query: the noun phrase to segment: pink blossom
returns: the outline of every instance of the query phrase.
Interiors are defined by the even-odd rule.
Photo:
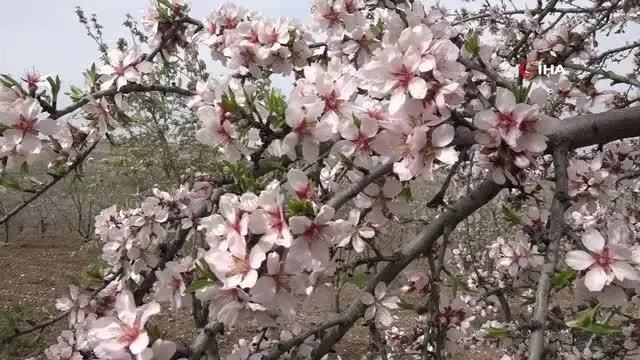
[[[548,219],[550,214],[548,210],[539,208],[535,206],[529,206],[525,211],[522,216],[522,221],[523,225],[527,226],[534,229],[544,229],[546,223]]]
[[[250,217],[249,213],[242,210],[242,205],[240,199],[234,194],[225,194],[221,196],[219,203],[219,210],[220,214],[214,214],[201,219],[201,226],[207,229],[213,235],[219,237],[225,237],[225,242],[223,248],[227,247],[232,249],[232,253],[244,253],[246,245],[244,237],[248,234],[248,228]]]
[[[118,90],[129,82],[136,83],[140,82],[142,74],[149,73],[153,70],[153,64],[147,61],[139,61],[140,55],[139,49],[134,47],[126,53],[124,53],[117,49],[110,50],[108,54],[108,64],[101,67],[97,72],[102,75],[101,79],[103,83],[101,87],[106,90],[115,84]]]
[[[368,169],[373,166],[372,153],[372,144],[378,131],[378,121],[367,117],[363,117],[357,127],[352,120],[344,122],[340,129],[340,134],[344,140],[339,141],[335,143],[333,150],[338,152],[348,157],[354,157],[354,165]]]
[[[196,114],[202,123],[204,127],[200,129],[196,132],[196,139],[202,143],[219,149],[229,161],[239,161],[243,156],[247,156],[249,152],[245,145],[239,139],[235,126],[231,122],[221,118],[215,108],[211,106],[204,106],[199,108]]]
[[[532,245],[528,236],[522,232],[517,232],[515,241],[511,241],[501,247],[501,252],[500,257],[497,262],[498,266],[507,269],[509,274],[514,277],[522,270],[526,269],[529,267],[536,267],[542,265],[544,262],[544,257],[538,253],[537,245]]]
[[[58,131],[58,125],[55,120],[47,118],[42,118],[41,113],[42,109],[37,100],[32,98],[28,98],[21,103],[19,108],[14,111],[6,112],[0,112],[0,122],[10,127],[4,131],[2,135],[5,140],[14,144],[18,152],[38,153],[42,147],[39,135],[45,135],[50,136],[55,135]]]
[[[159,313],[161,309],[157,302],[150,302],[145,304],[139,308],[136,308],[132,292],[124,291],[117,296],[115,306],[117,317],[105,317],[97,319],[92,323],[92,327],[89,332],[89,336],[99,341],[93,352],[99,357],[123,357],[128,358],[125,352],[129,351],[135,355],[141,354],[149,343],[149,337],[144,327],[147,321],[151,316]]]
[[[337,245],[339,247],[344,247],[350,244],[356,253],[363,253],[365,246],[365,239],[371,239],[376,236],[375,230],[365,225],[359,225],[360,221],[361,211],[358,209],[351,209],[348,220],[339,224],[344,227],[344,230],[340,232],[344,234],[336,237]]]
[[[85,321],[86,309],[89,304],[89,297],[85,294],[81,294],[78,286],[74,285],[69,285],[70,297],[61,298],[56,300],[56,308],[61,311],[69,313],[69,326],[71,327],[77,323],[82,323]]]
[[[260,277],[250,292],[253,299],[269,308],[279,310],[284,316],[289,316],[295,314],[295,304],[296,300],[293,293],[299,290],[301,286],[298,276],[300,272],[294,261],[281,261],[279,253],[273,252],[267,256],[267,273]]]
[[[412,98],[420,100],[424,98],[427,93],[427,85],[425,80],[418,76],[419,68],[422,62],[420,55],[412,49],[403,54],[399,49],[393,47],[389,47],[378,52],[374,60],[366,64],[361,70],[362,74],[362,78],[371,82],[373,92],[384,94],[391,94],[389,109],[391,114],[396,113],[407,100],[407,92]]]
[[[581,250],[570,251],[566,256],[565,260],[568,266],[577,270],[584,270],[589,269],[585,276],[585,285],[591,291],[600,291],[615,279],[622,281],[626,279],[637,280],[639,277],[637,270],[630,265],[632,254],[630,250],[622,244],[609,242],[608,245],[598,230],[592,229],[588,229],[582,237],[582,244],[586,247],[589,252]]]
[[[282,150],[290,159],[294,160],[297,158],[295,146],[299,143],[302,145],[302,154],[305,161],[309,163],[315,162],[319,156],[319,143],[330,140],[332,136],[331,125],[325,122],[318,122],[325,106],[323,102],[318,101],[311,104],[306,104],[304,109],[297,107],[293,104],[287,107],[286,114],[286,122],[293,130],[286,135],[282,142]]]
[[[253,246],[249,252],[246,248],[245,240],[241,240],[238,245],[228,250],[216,249],[210,250],[204,257],[218,278],[228,287],[240,286],[242,288],[250,288],[254,286],[258,278],[258,274],[257,269],[259,269],[262,263],[266,259],[266,255],[263,244],[259,243]]]
[[[511,91],[503,88],[498,88],[496,96],[496,107],[501,113],[497,114],[491,110],[483,110],[476,114],[474,118],[474,123],[478,129],[485,131],[489,131],[497,129],[502,139],[510,146],[517,149],[523,149],[531,151],[535,153],[542,153],[546,148],[546,144],[547,138],[539,132],[536,108],[526,104],[516,104],[515,97]]]
[[[307,200],[313,202],[317,201],[317,190],[314,184],[309,180],[304,172],[298,169],[291,169],[287,174],[287,182],[288,184],[294,192],[297,198],[303,200]]]
[[[396,296],[391,296],[387,297],[387,291],[385,282],[379,282],[375,288],[373,294],[369,293],[366,293],[361,296],[360,301],[364,304],[368,306],[364,315],[364,319],[370,321],[374,319],[383,326],[389,326],[393,321],[393,317],[390,311],[399,308],[398,304],[401,300]]]
[[[317,266],[321,266],[329,263],[329,244],[335,236],[336,227],[331,222],[336,211],[331,207],[323,204],[313,221],[306,216],[292,216],[289,220],[292,233],[297,236],[292,245],[290,251],[290,259],[294,259],[298,264],[312,271]]]

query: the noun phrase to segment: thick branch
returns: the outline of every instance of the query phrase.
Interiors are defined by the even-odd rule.
[[[218,345],[216,336],[221,333],[224,327],[220,322],[209,323],[198,335],[191,346],[191,353],[190,360],[200,360],[203,354],[207,353],[209,359],[214,360],[220,360]]]
[[[536,301],[534,307],[534,322],[539,325],[530,335],[529,347],[530,353],[529,360],[539,360],[543,358],[546,321],[549,309],[549,296],[551,289],[553,276],[558,259],[558,255],[560,248],[560,242],[565,229],[564,214],[568,206],[568,176],[567,172],[568,164],[568,148],[567,144],[559,144],[553,152],[554,167],[556,182],[555,194],[552,203],[550,218],[551,220],[549,238],[549,245],[546,251],[546,256],[545,263],[541,271],[536,293]]]
[[[602,113],[581,115],[559,120],[557,120],[556,126],[546,133],[550,140],[548,144],[557,144],[561,141],[566,143],[570,149],[575,149],[600,144],[605,144],[617,140],[640,136],[640,107],[631,107],[631,108],[611,110]],[[475,144],[473,133],[464,129],[457,128],[454,145],[469,146]],[[551,153],[553,146],[549,146],[546,152]]]
[[[274,360],[280,358],[280,356],[303,342],[308,338],[318,333],[328,329],[344,323],[345,319],[341,318],[337,318],[332,320],[327,321],[289,340],[281,343],[264,357],[261,359],[266,360]]]
[[[389,264],[370,281],[364,291],[371,293],[379,282],[389,283],[407,266],[422,253],[431,249],[432,245],[443,233],[445,226],[453,230],[458,223],[494,198],[503,187],[490,180],[485,180],[478,188],[454,204],[452,208],[436,219],[428,226],[410,243],[404,246],[397,254],[398,260]],[[338,327],[330,331],[323,339],[321,344],[313,351],[313,358],[318,359],[327,354],[336,342],[340,340],[343,336],[363,314],[365,307],[360,301],[356,299],[342,315],[345,321]]]

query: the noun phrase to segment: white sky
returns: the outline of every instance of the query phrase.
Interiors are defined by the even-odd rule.
[[[63,83],[63,91],[68,91],[70,84],[81,85],[83,80],[81,73],[93,62],[98,60],[97,46],[85,33],[83,26],[78,23],[74,10],[76,5],[80,5],[88,16],[92,13],[97,13],[100,23],[104,26],[105,40],[112,45],[119,36],[129,37],[122,25],[126,13],[130,13],[136,18],[141,18],[149,3],[149,0],[0,0],[3,5],[3,19],[0,23],[0,32],[3,36],[3,53],[0,57],[0,73],[8,73],[20,78],[27,70],[34,68],[41,74],[59,74]],[[295,18],[304,23],[311,23],[309,12],[311,1],[305,0],[243,0],[236,2],[250,9],[259,11],[272,17],[285,16]],[[626,41],[633,41],[640,38],[640,25],[635,24],[624,35],[607,38],[600,38],[601,50],[624,45]],[[223,0],[192,0],[192,17],[201,18],[224,2]],[[460,0],[441,1],[449,10],[462,6],[475,9],[474,4],[464,3]],[[630,68],[628,63],[613,66],[611,70],[623,73]],[[515,5],[521,8],[525,0],[514,1]],[[213,74],[220,73],[220,67],[209,69]],[[535,5],[535,0],[526,0],[532,9]],[[275,85],[280,85],[284,82],[278,81]],[[435,3],[429,0],[427,4]]]

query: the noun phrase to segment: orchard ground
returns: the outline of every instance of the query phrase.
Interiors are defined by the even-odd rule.
[[[30,323],[39,323],[59,313],[55,308],[52,300],[66,294],[68,283],[68,276],[75,274],[95,262],[97,248],[63,232],[50,232],[38,237],[13,237],[9,244],[0,247],[0,264],[2,264],[2,276],[0,276],[0,312],[20,310],[27,322],[21,322],[20,328],[28,328]],[[46,347],[54,342],[60,331],[66,329],[66,319],[40,332],[40,330],[17,339],[0,350],[0,359],[20,359],[41,354]],[[164,338],[188,341],[193,338],[195,333],[190,315],[184,312],[180,312],[172,316],[168,315],[155,319],[154,323],[166,334]],[[359,325],[345,337],[337,346],[338,353],[346,360],[359,360],[367,348],[369,339],[367,328]],[[242,323],[228,334],[219,338],[221,349],[229,349],[240,337],[251,338],[255,333],[256,323]],[[305,324],[314,324],[336,315],[333,309],[329,307],[310,313],[304,313],[298,318]],[[409,327],[415,323],[415,316],[409,311],[397,311],[394,325],[402,328]],[[347,304],[361,293],[356,285],[349,283],[341,290],[341,304]],[[485,349],[481,351],[464,354],[460,359],[488,360],[494,358],[492,349]]]
[[[57,316],[60,312],[55,309],[55,299],[68,295],[68,285],[72,278],[86,276],[87,268],[97,263],[101,246],[93,237],[87,237],[87,225],[101,209],[115,203],[125,206],[145,197],[154,184],[145,183],[145,177],[116,178],[102,175],[109,173],[109,164],[101,160],[111,158],[108,146],[99,146],[85,170],[86,176],[79,182],[63,181],[9,222],[8,243],[4,244],[5,239],[5,226],[0,227],[0,263],[2,267],[0,278],[0,320],[5,321],[19,312],[18,328],[25,329]],[[50,327],[18,338],[0,347],[0,359],[20,359],[41,354],[46,347],[56,342],[56,338],[67,326],[66,319]],[[153,323],[164,333],[163,338],[188,342],[194,338],[195,331],[190,313],[180,312],[155,318]],[[349,332],[336,348],[344,360],[360,360],[369,347],[369,335],[367,327],[359,325]],[[412,215],[416,218],[423,218],[430,214],[424,205],[439,188],[438,181],[413,188]],[[258,324],[245,321],[219,340],[223,355],[241,338],[251,339],[257,332]],[[341,289],[339,299],[342,309],[361,294],[358,284],[363,287],[369,277],[364,270],[358,271]],[[391,240],[379,249],[386,253],[391,253],[398,243],[420,229],[421,224],[417,222],[389,228]],[[300,312],[298,319],[305,325],[317,323],[336,315],[334,302],[329,306],[318,311]],[[416,317],[411,311],[397,311],[393,326],[408,329],[417,322]],[[493,348],[465,353],[459,359],[489,360],[496,358]],[[10,193],[0,194],[0,201],[7,210],[20,201],[20,196]],[[406,277],[400,276],[391,286],[397,293]],[[416,305],[425,302],[421,297],[402,297]],[[78,207],[78,200],[85,203],[92,201],[95,208]],[[492,228],[497,233],[501,232],[500,228]],[[2,323],[0,330],[6,327],[7,323]]]

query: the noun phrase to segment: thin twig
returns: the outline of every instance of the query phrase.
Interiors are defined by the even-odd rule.
[[[36,191],[32,196],[25,200],[19,205],[17,206],[10,212],[0,219],[0,225],[5,223],[19,213],[23,209],[42,195],[66,176],[55,176],[52,180],[48,182],[45,186]],[[96,147],[99,142],[99,140],[93,143],[90,147],[78,156],[70,166],[65,169],[67,174],[71,172],[81,165],[86,158]]]

